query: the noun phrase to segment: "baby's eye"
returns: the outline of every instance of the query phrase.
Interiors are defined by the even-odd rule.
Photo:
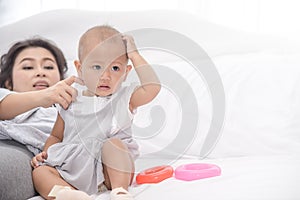
[[[93,64],[92,69],[97,70],[101,70],[103,68],[99,65],[94,65]]]
[[[117,66],[113,66],[112,69],[112,71],[119,71],[120,69],[121,68]]]
[[[53,70],[55,68],[52,66],[44,66],[45,69],[49,70]]]
[[[24,70],[30,70],[34,68],[31,66],[25,66],[21,68]]]

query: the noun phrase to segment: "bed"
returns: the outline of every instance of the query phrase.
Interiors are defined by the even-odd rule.
[[[158,165],[170,165],[175,169],[182,164],[199,163],[208,163],[218,165],[221,169],[221,176],[189,181],[178,180],[174,176],[156,184],[133,184],[130,190],[137,200],[170,199],[241,200],[300,200],[299,184],[300,180],[300,55],[300,44],[291,40],[263,35],[252,34],[234,30],[211,23],[186,13],[167,10],[127,12],[104,12],[69,10],[56,10],[38,14],[0,28],[1,41],[0,51],[2,55],[15,41],[39,35],[54,41],[63,49],[71,69],[69,74],[75,74],[72,62],[76,59],[77,45],[80,35],[93,25],[110,24],[121,31],[134,35],[139,50],[158,73],[163,85],[162,90],[156,99],[139,109],[134,124],[134,135],[140,145],[141,156],[136,160],[136,173]],[[109,199],[108,193],[95,194],[95,199]],[[129,83],[137,78],[132,72],[128,79]]]

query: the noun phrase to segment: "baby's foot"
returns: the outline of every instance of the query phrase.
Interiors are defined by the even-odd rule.
[[[110,199],[113,200],[134,200],[133,196],[126,190],[121,187],[117,188],[116,188],[111,191],[110,195]]]
[[[59,191],[56,196],[56,200],[92,200],[92,198],[84,192],[83,191],[75,190],[63,189]]]

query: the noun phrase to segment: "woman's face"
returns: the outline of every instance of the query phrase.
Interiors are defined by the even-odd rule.
[[[59,81],[60,81],[60,75],[58,67],[55,59],[51,52],[44,48],[40,47],[29,47],[20,52],[16,59],[13,67],[12,76],[12,81],[13,85],[10,89],[17,92],[22,92],[38,90],[44,89],[48,87],[53,85]]]

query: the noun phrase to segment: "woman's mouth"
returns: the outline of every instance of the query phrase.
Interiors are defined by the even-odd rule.
[[[34,89],[35,88],[38,89],[44,89],[49,87],[49,84],[45,81],[39,81],[33,84]]]

